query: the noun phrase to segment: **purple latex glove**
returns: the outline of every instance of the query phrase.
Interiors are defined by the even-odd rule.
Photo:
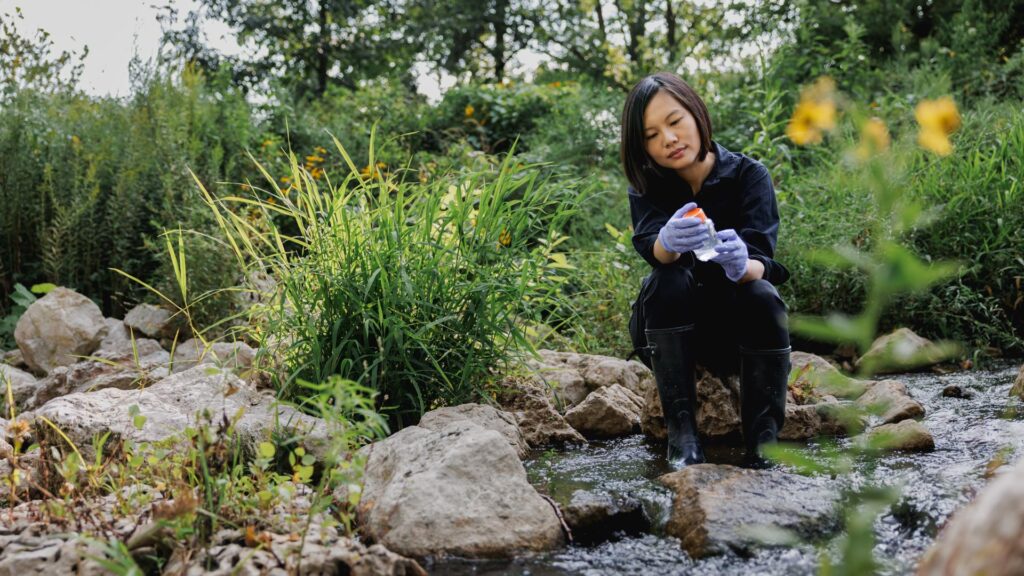
[[[734,282],[738,282],[746,272],[748,256],[747,246],[733,229],[719,231],[717,236],[721,243],[715,247],[716,255],[710,260],[720,264],[723,268],[727,277]]]
[[[691,202],[678,209],[660,231],[658,237],[663,247],[667,250],[677,253],[684,253],[695,249],[703,245],[708,236],[707,227],[696,217],[682,217],[685,213],[697,207],[695,203]]]

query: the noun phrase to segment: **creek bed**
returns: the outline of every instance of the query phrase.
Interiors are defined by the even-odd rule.
[[[916,373],[891,376],[906,383],[913,397],[925,407],[924,423],[934,436],[936,447],[934,453],[892,454],[877,459],[870,472],[859,472],[842,482],[904,485],[898,503],[876,521],[876,554],[886,574],[910,574],[950,514],[965,505],[985,483],[986,465],[1001,453],[1009,463],[1016,460],[1024,447],[1024,402],[1007,396],[1021,361],[1002,360],[985,369],[944,374]],[[820,549],[809,544],[792,547],[763,549],[746,558],[729,554],[695,561],[682,551],[676,539],[663,535],[672,495],[655,480],[668,471],[663,446],[647,441],[641,434],[567,450],[536,451],[524,462],[531,482],[543,493],[564,504],[576,489],[592,489],[629,493],[641,500],[654,525],[651,533],[588,547],[572,545],[552,552],[502,561],[448,560],[427,565],[430,573],[460,575],[546,575],[689,574],[698,575],[817,574]],[[743,454],[739,449],[722,446],[706,446],[708,462],[738,464]],[[943,389],[954,384],[973,396],[969,398],[943,397]],[[835,553],[839,539],[826,540],[823,546]]]

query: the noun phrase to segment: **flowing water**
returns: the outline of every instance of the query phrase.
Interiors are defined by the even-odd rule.
[[[875,554],[886,574],[910,574],[950,514],[967,503],[986,482],[985,473],[991,461],[1006,453],[1005,460],[1012,463],[1024,452],[1024,402],[1007,396],[1021,361],[1002,361],[987,369],[940,375],[925,373],[892,376],[906,383],[911,395],[925,406],[924,423],[934,436],[936,447],[934,453],[889,454],[843,481],[855,484],[902,485],[901,499],[875,522],[876,541]],[[592,442],[588,447],[534,453],[525,463],[530,480],[538,490],[564,503],[577,488],[629,493],[642,501],[655,526],[651,533],[590,547],[570,546],[548,553],[506,561],[447,561],[426,566],[432,574],[538,575],[685,574],[703,575],[816,574],[821,550],[809,544],[795,547],[764,549],[745,559],[731,554],[693,561],[680,547],[677,539],[663,535],[672,495],[655,481],[659,475],[668,472],[663,447],[635,435],[604,442]],[[742,453],[728,447],[706,447],[709,462],[738,464]],[[972,396],[968,398],[943,397],[942,389],[954,384]],[[839,540],[834,538],[818,545],[834,554]]]

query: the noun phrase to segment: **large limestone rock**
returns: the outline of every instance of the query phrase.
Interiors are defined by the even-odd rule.
[[[894,423],[913,418],[919,418],[924,416],[924,409],[922,405],[911,397],[905,384],[896,380],[884,380],[870,383],[866,392],[857,399],[857,404],[866,410],[877,413],[883,423]]]
[[[1007,576],[1024,574],[1024,459],[982,490],[974,501],[952,517],[921,561],[917,574],[921,576],[972,575]]]
[[[812,405],[803,405],[787,404],[784,424],[782,430],[779,431],[779,439],[785,441],[802,441],[817,437],[821,433],[822,427],[821,417],[816,406]]]
[[[64,367],[57,367],[45,378],[40,381],[33,395],[24,405],[24,409],[32,410],[55,398],[78,392],[86,392],[110,388],[117,388],[125,390],[143,388],[167,376],[169,354],[157,346],[145,345],[138,351],[150,353],[138,358],[130,355],[123,355],[110,358],[80,362]],[[156,343],[150,339],[142,342]]]
[[[1024,365],[1022,365],[1013,385],[1010,391],[1010,394],[1024,400]]]
[[[4,542],[0,549],[0,576],[21,576],[63,574],[74,574],[84,576],[100,576],[110,573],[92,558],[105,558],[97,540],[90,541],[75,535],[65,536],[34,536],[26,534],[11,541]],[[9,540],[0,536],[0,541]]]
[[[452,407],[443,407],[425,413],[418,424],[420,427],[437,431],[456,421],[471,421],[486,429],[494,430],[500,433],[508,442],[516,452],[519,458],[525,458],[528,452],[528,445],[513,415],[509,413],[487,405],[468,403]]]
[[[584,401],[568,411],[565,416],[566,421],[574,428],[588,438],[609,438],[627,435],[639,430],[643,399],[618,384],[592,391]]]
[[[7,390],[8,384],[10,384],[12,396],[14,401],[16,412],[22,411],[25,405],[36,391],[39,383],[33,375],[12,366],[0,364],[0,413],[10,415]]]
[[[882,374],[900,372],[905,372],[912,369],[930,366],[944,360],[946,356],[944,348],[918,335],[908,328],[899,328],[891,333],[877,338],[866,353],[857,360],[856,366],[858,370],[865,369],[874,374]]]
[[[84,452],[90,451],[93,437],[112,432],[104,447],[114,447],[119,439],[131,439],[138,442],[152,442],[162,440],[199,424],[198,414],[208,409],[215,424],[225,415],[229,420],[241,413],[234,430],[252,451],[259,441],[267,440],[277,421],[292,434],[306,436],[306,449],[316,456],[322,456],[331,436],[324,421],[301,413],[288,406],[278,404],[270,394],[261,392],[229,372],[206,366],[199,366],[190,370],[169,376],[143,390],[108,388],[92,392],[74,393],[53,399],[32,413],[33,417],[45,416],[59,428]],[[34,429],[38,437],[46,438],[52,445],[64,445],[63,439],[37,417],[34,423]],[[141,429],[136,428],[131,406],[137,406],[139,414],[146,417]]]
[[[112,318],[106,318],[105,322],[108,328],[106,335],[93,355],[95,356],[111,358],[123,356],[146,356],[162,349],[158,341],[144,337],[139,334],[132,334],[122,321]]]
[[[831,490],[823,479],[795,475],[772,470],[750,470],[728,465],[700,464],[686,467],[682,470],[661,476],[658,480],[674,492],[674,500],[666,532],[678,538],[689,555],[698,558],[732,551],[744,557],[762,543],[750,530],[766,527],[790,530],[805,538],[812,538],[831,533],[838,528],[838,493]]]
[[[551,549],[564,543],[564,534],[554,508],[534,490],[527,480],[525,469],[506,439],[499,432],[485,429],[469,421],[457,421],[438,431],[411,426],[362,450],[367,454],[363,490],[357,513],[361,530],[368,539],[402,555],[417,557],[452,555],[475,558],[488,557],[509,557],[526,552]]]
[[[642,398],[654,384],[653,375],[643,364],[635,361],[627,361],[613,357],[541,350],[539,360],[531,359],[525,362],[533,377],[546,387],[557,407],[564,411],[580,403],[594,390],[617,384],[638,395]]]
[[[77,361],[76,356],[89,355],[98,347],[108,329],[99,307],[86,297],[66,288],[58,287],[30,305],[18,322],[15,331],[15,338],[27,364],[34,372],[47,373],[55,367],[68,365]]]
[[[152,338],[173,337],[172,321],[170,311],[158,306],[143,303],[138,305],[126,314],[123,323],[125,327],[132,330],[136,338],[145,336]]]
[[[864,393],[867,388],[867,382],[851,378],[843,374],[834,366],[825,359],[819,356],[805,352],[795,351],[791,353],[791,368],[789,388],[794,395],[794,399],[797,404],[811,404],[819,402],[825,396],[833,396],[840,399],[855,399]]]
[[[698,400],[697,411],[697,426],[702,436],[713,438],[725,437],[740,434],[739,397],[739,382],[737,377],[733,376],[722,379],[699,366],[696,371]],[[641,418],[641,428],[644,433],[656,439],[663,440],[667,437],[661,402],[656,387],[652,387],[645,396]]]
[[[229,369],[242,370],[250,367],[255,356],[255,350],[243,342],[217,342],[204,346],[201,340],[194,338],[178,345],[174,351],[172,368],[174,373],[181,372],[201,364],[212,364]]]
[[[564,417],[554,408],[549,397],[535,384],[508,377],[498,385],[501,390],[496,399],[503,408],[514,416],[521,432],[530,448],[537,448],[553,444],[563,444],[567,443],[586,444],[586,439],[565,421]]]

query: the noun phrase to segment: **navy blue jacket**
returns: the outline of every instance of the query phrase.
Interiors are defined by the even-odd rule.
[[[661,228],[676,211],[688,202],[696,202],[714,223],[716,230],[734,229],[747,245],[749,257],[764,264],[765,270],[763,278],[777,286],[789,279],[789,271],[774,259],[779,223],[779,216],[773,185],[768,170],[759,162],[743,154],[731,152],[714,142],[715,163],[698,194],[694,195],[687,183],[674,172],[660,171],[662,177],[653,179],[649,190],[643,196],[631,187],[628,191],[634,233],[632,240],[636,251],[654,267],[666,266],[654,257],[653,248]],[[718,263],[698,261],[692,252],[687,252],[671,265],[694,267],[699,275],[710,274],[724,278],[724,272]]]

